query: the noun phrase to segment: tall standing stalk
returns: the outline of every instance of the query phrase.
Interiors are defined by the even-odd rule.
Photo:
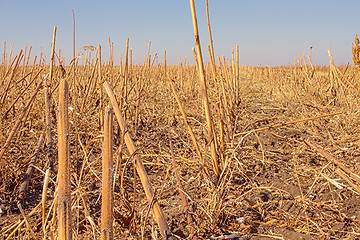
[[[123,72],[123,79],[121,87],[121,93],[123,97],[121,99],[120,104],[120,108],[121,110],[126,103],[127,99],[127,86],[128,68],[129,62],[128,58],[129,48],[129,38],[127,38],[126,43],[126,47],[124,63]]]
[[[22,69],[21,72],[20,76],[24,76],[25,74],[26,67],[25,66],[26,60],[27,50],[27,46],[25,46],[24,54],[23,56],[23,60],[21,68]]]
[[[126,43],[125,59],[124,62],[125,60],[124,67],[124,80],[126,79],[128,70],[128,66],[129,62],[128,58],[129,46],[129,38],[127,38]]]
[[[71,199],[70,180],[69,137],[69,129],[68,108],[69,92],[67,80],[61,79],[59,87],[59,98],[58,121],[58,240],[68,240],[72,239],[71,224]]]
[[[357,34],[355,37],[354,43],[352,43],[352,51],[354,67],[360,68],[360,49],[359,38]]]
[[[45,78],[44,82],[45,88],[45,113],[46,133],[46,140],[47,154],[48,166],[53,172],[53,164],[52,143],[51,125],[50,106],[50,98],[47,79]],[[53,82],[53,68],[54,64],[55,44],[57,26],[54,26],[53,37],[52,43],[51,58],[49,77],[50,84],[51,83]]]
[[[6,60],[6,41],[4,41],[4,46],[3,50],[2,61],[1,65],[4,67],[7,67]]]
[[[73,59],[75,59],[76,52],[75,37],[75,32],[76,34],[75,27],[76,27],[75,22],[75,16],[74,11],[72,8],[73,22]]]
[[[113,183],[113,161],[112,157],[113,153],[113,113],[109,105],[105,110],[104,119],[104,136],[102,158],[102,196],[101,219],[101,239],[106,240],[113,239],[113,187],[112,189]]]
[[[166,69],[167,65],[166,58],[166,51],[164,51],[164,76],[166,76]]]
[[[240,94],[240,90],[239,73],[239,49],[238,45],[236,45],[236,49],[235,64],[236,69],[235,70],[235,77],[236,85],[235,100],[236,104],[239,104],[240,100],[239,98]]]
[[[202,55],[199,36],[197,21],[194,0],[190,0],[190,4],[191,8],[194,31],[198,64],[199,78],[200,86],[204,104],[206,118],[208,130],[209,140],[210,142],[211,154],[213,166],[217,179],[219,178],[221,171],[220,163],[217,155],[216,142],[216,138],[211,113],[210,106],[207,93],[207,89],[206,82],[204,74],[204,68]]]
[[[54,25],[53,36],[52,43],[51,47],[52,45],[51,54],[51,60],[50,64],[49,77],[50,83],[52,83],[53,72],[54,62],[55,46],[55,43],[57,27],[55,26]]]
[[[32,48],[32,47],[31,45],[28,52],[28,56],[27,57],[25,66],[28,66],[30,56]]]
[[[76,65],[77,61],[75,61],[76,55],[76,54],[75,35],[76,31],[75,30],[75,14],[73,9],[72,8],[73,22],[73,58],[71,62],[73,63],[72,73],[73,75],[73,87],[75,91],[76,89],[75,85],[76,83],[76,75],[75,77],[76,71]]]
[[[207,22],[209,35],[210,45],[210,49],[209,54],[211,62],[212,68],[212,69],[214,76],[215,82],[216,80],[216,74],[215,63],[215,59],[213,43],[211,28],[210,24],[210,20],[208,4],[208,0],[206,0],[206,4]]]
[[[102,83],[102,78],[101,67],[102,63],[101,56],[101,45],[98,45],[98,63],[99,61],[98,70],[98,80],[100,87]],[[101,110],[103,105],[102,94],[102,89],[101,86],[99,90],[100,95],[99,106]],[[101,129],[103,125],[102,123],[103,117],[103,113],[104,112],[100,111],[99,125]]]

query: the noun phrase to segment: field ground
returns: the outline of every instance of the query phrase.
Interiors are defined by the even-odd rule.
[[[355,178],[360,174],[360,72],[350,66],[313,67],[300,63],[296,66],[278,67],[240,67],[238,76],[231,66],[218,66],[215,80],[210,67],[206,66],[205,74],[216,136],[221,176],[217,179],[211,161],[210,146],[202,99],[199,90],[197,69],[193,66],[132,65],[125,71],[108,63],[102,65],[100,73],[94,62],[76,68],[55,66],[53,80],[49,80],[51,128],[53,144],[54,164],[53,171],[57,172],[57,139],[58,83],[64,77],[70,85],[69,112],[73,239],[99,239],[101,215],[101,162],[103,109],[110,101],[101,85],[107,80],[113,88],[131,135],[135,143],[169,227],[176,239],[191,238],[190,227],[186,219],[171,159],[170,140],[173,144],[173,152],[183,189],[193,218],[195,231],[199,239],[360,239],[360,180]],[[43,86],[17,129],[1,160],[0,199],[1,203],[0,234],[2,239],[41,239],[45,230],[48,237],[56,237],[57,221],[54,212],[54,202],[56,174],[52,172],[46,201],[46,222],[42,222],[41,202],[45,171],[49,163],[45,146],[41,145],[29,186],[24,198],[19,200],[19,189],[41,134],[46,132],[44,90]],[[114,229],[115,239],[162,239],[139,178],[134,176],[133,158],[124,145],[121,131],[114,117]],[[2,149],[37,84],[48,77],[49,66],[3,67],[0,72],[1,79],[0,140]],[[205,174],[170,85],[170,78],[173,82],[210,174]],[[268,126],[273,127],[255,131]],[[290,122],[305,119],[297,123]],[[324,116],[316,119],[307,118]]]

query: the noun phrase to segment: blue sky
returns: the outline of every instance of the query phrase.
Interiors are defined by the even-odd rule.
[[[185,61],[186,56],[193,62],[191,47],[195,47],[189,0],[162,0],[104,1],[82,0],[46,1],[0,0],[0,35],[1,53],[7,41],[7,53],[14,42],[14,54],[28,45],[33,47],[31,56],[39,55],[41,45],[47,62],[49,62],[53,27],[57,26],[56,50],[60,49],[68,65],[72,55],[72,8],[76,18],[76,48],[86,45],[102,45],[102,59],[108,61],[108,36],[114,44],[114,62],[119,63],[120,54],[125,52],[126,37],[129,37],[135,63],[143,63],[147,42],[151,39],[151,55],[158,53],[157,63],[162,63],[164,50],[167,51],[168,64],[177,64]],[[332,54],[336,64],[352,62],[351,45],[356,34],[360,35],[360,0],[304,0],[300,1],[288,0],[256,0],[252,1],[238,0],[209,0],[209,7],[215,52],[216,56],[231,57],[231,51],[238,43],[240,51],[240,64],[270,66],[294,64],[294,58],[302,54],[310,55],[310,47],[313,47],[312,54],[314,64],[329,64],[327,52],[330,43],[332,48]],[[207,47],[209,42],[206,21],[205,0],[195,0],[204,60],[208,60]]]

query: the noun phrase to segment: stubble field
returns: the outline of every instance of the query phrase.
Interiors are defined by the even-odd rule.
[[[34,64],[27,62],[26,55],[21,52],[10,61],[3,62],[0,71],[0,118],[1,165],[0,196],[0,234],[2,239],[56,239],[58,233],[57,200],[59,94],[60,82],[66,80],[69,86],[68,110],[71,205],[71,226],[74,239],[99,239],[101,230],[102,170],[105,108],[110,104],[115,111],[103,83],[109,83],[128,129],[126,133],[122,131],[117,118],[113,117],[112,177],[114,229],[114,239],[164,239],[152,212],[155,202],[159,205],[174,239],[198,238],[203,239],[358,239],[360,235],[360,143],[359,70],[349,66],[313,66],[300,56],[292,66],[276,67],[257,67],[237,66],[236,58],[226,60],[214,67],[210,64],[205,64],[206,91],[208,96],[213,130],[209,136],[206,112],[197,68],[186,63],[176,66],[167,66],[163,63],[155,64],[151,56],[146,54],[144,64],[134,65],[130,61],[121,66],[114,66],[111,60],[100,65],[95,48],[87,48],[85,61],[79,60],[68,66],[63,66],[56,60],[53,68],[34,60]],[[136,162],[139,157],[152,185],[153,196],[150,200],[146,197]],[[128,132],[136,146],[135,154],[129,151],[124,139]],[[30,165],[32,172],[28,187],[19,192]],[[184,194],[189,209],[186,214],[180,192]],[[46,172],[49,177],[47,189],[43,190]],[[217,161],[212,154],[214,145]],[[181,107],[186,115],[187,127]],[[177,173],[182,186],[180,190]],[[189,127],[194,134],[191,138]]]

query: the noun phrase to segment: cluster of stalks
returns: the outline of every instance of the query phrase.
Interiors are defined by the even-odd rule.
[[[163,64],[155,65],[157,54],[151,55],[151,42],[148,43],[143,64],[133,65],[129,38],[126,42],[124,58],[120,54],[120,66],[114,66],[113,44],[109,38],[110,59],[106,62],[101,58],[102,46],[83,46],[66,67],[61,59],[61,54],[55,52],[56,28],[54,26],[50,65],[44,64],[42,53],[29,64],[31,48],[22,50],[13,58],[12,48],[8,56],[5,42],[0,73],[0,111],[1,219],[18,214],[15,219],[7,219],[1,227],[0,234],[6,238],[70,239],[89,238],[97,239],[132,238],[173,239],[177,237],[196,239],[228,234],[220,237],[245,239],[257,226],[282,226],[300,233],[322,237],[353,236],[349,228],[359,232],[359,219],[347,218],[348,228],[342,232],[334,230],[331,224],[344,218],[344,213],[335,209],[353,196],[358,199],[360,192],[359,162],[353,161],[359,154],[359,131],[351,126],[359,123],[359,76],[355,68],[359,66],[359,41],[357,35],[353,47],[354,67],[335,65],[329,48],[330,67],[313,65],[311,57],[303,54],[295,59],[294,65],[283,67],[252,67],[239,65],[239,48],[235,47],[229,60],[218,56],[216,60],[211,31],[208,4],[206,0],[207,18],[210,43],[208,47],[209,63],[204,63],[194,1],[190,0],[195,40],[194,56],[195,66],[185,63],[178,66],[167,65],[165,51]],[[331,210],[332,222],[324,220],[328,212],[316,212],[320,217],[309,214],[327,206],[324,201],[316,201],[314,195],[328,188],[338,190],[332,196]],[[300,193],[296,196],[276,184],[275,175],[282,171]],[[309,158],[319,162],[324,161],[324,166],[310,165]],[[260,182],[259,175],[269,180],[270,184]],[[290,137],[301,134],[305,139]],[[289,211],[295,205],[297,213]],[[41,192],[41,200],[35,195]],[[279,157],[280,152],[286,161]]]

